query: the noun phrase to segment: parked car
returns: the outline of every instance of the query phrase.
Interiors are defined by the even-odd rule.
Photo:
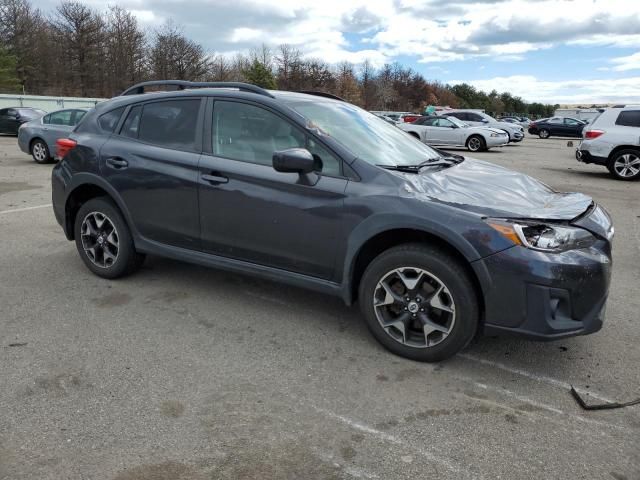
[[[488,127],[472,127],[454,117],[436,116],[424,116],[411,123],[398,124],[398,127],[426,144],[436,146],[450,146],[465,147],[471,152],[483,151],[493,147],[502,146],[509,143],[509,137],[505,131]]]
[[[460,351],[478,332],[515,334],[538,339],[554,339],[596,332],[602,327],[611,271],[612,223],[606,211],[583,193],[560,193],[532,178],[490,163],[436,151],[362,109],[326,95],[265,90],[249,84],[169,81],[137,85],[88,112],[68,138],[58,140],[60,161],[52,171],[53,210],[68,239],[74,241],[82,261],[95,275],[110,279],[133,273],[148,253],[239,272],[336,295],[349,305],[357,301],[370,331],[391,352],[420,361],[439,361]],[[169,85],[174,91],[145,94],[147,86]]]
[[[483,126],[500,129],[505,131],[508,133],[510,142],[519,142],[523,140],[524,136],[524,130],[522,126],[516,124],[505,122],[501,122],[483,112],[475,110],[451,110],[446,113],[447,116],[453,116],[466,123],[472,126]]]
[[[526,117],[507,116],[497,119],[500,121],[517,124],[523,127],[524,128],[528,128],[529,124],[531,123],[529,119]]]
[[[68,136],[69,134],[86,113],[89,109],[83,108],[65,109],[49,113],[40,118],[21,125],[18,132],[18,143],[21,150],[26,153],[31,155],[36,162],[42,164],[50,162],[55,151],[56,147],[56,141],[60,138]]]
[[[537,135],[541,138],[545,139],[551,136],[574,137],[581,137],[583,128],[586,124],[586,122],[577,119],[566,117],[550,117],[552,118],[542,119],[531,123],[528,129],[528,132],[533,135]]]
[[[40,117],[46,113],[42,110],[34,108],[24,107],[14,107],[10,108],[0,109],[0,134],[11,134],[16,135],[21,125],[27,122],[31,121]]]
[[[613,177],[622,180],[640,180],[640,106],[623,106],[625,107],[607,109],[596,118],[592,122],[584,132],[584,136],[576,151],[576,156],[579,162],[590,163],[606,166]]]

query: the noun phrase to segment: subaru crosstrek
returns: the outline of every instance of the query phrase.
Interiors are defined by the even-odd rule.
[[[136,85],[118,97],[100,104],[86,115],[68,138],[57,141],[60,161],[53,170],[53,204],[56,217],[88,268],[98,276],[110,279],[129,274],[139,267],[148,253],[253,275],[338,296],[348,305],[357,301],[370,330],[381,344],[396,354],[422,361],[439,361],[460,351],[478,333],[510,333],[536,339],[554,339],[596,332],[602,326],[611,272],[612,223],[606,210],[581,193],[558,193],[535,179],[493,164],[434,150],[370,113],[328,94],[269,91],[246,84],[165,81],[174,91],[145,93],[146,84]]]

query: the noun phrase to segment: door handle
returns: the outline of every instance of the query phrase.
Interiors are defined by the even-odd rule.
[[[109,166],[116,169],[123,169],[128,167],[128,162],[125,160],[121,158],[117,157],[111,157],[106,159],[106,164]]]
[[[206,181],[212,184],[219,184],[228,183],[229,179],[218,172],[212,172],[209,174],[203,174],[201,178],[205,181]]]

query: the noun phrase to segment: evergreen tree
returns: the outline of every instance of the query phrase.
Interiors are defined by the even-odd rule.
[[[6,48],[0,46],[0,92],[5,93],[10,93],[19,92],[20,82],[16,75],[16,67],[17,65],[16,58],[8,52]]]
[[[255,58],[248,68],[243,72],[247,82],[267,89],[276,89],[276,82],[273,73],[262,63],[256,58]]]

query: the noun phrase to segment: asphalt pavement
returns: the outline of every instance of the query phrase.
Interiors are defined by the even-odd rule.
[[[356,308],[345,307],[339,299],[242,276],[158,258],[149,258],[140,273],[112,282],[93,276],[83,265],[72,242],[66,240],[51,211],[50,165],[38,165],[18,150],[15,137],[0,137],[0,479],[200,480],[205,479],[589,479],[640,480],[640,405],[611,411],[584,412],[568,392],[572,384],[592,403],[631,400],[640,396],[640,182],[613,181],[604,168],[576,163],[566,139],[527,138],[524,142],[474,156],[535,176],[557,189],[589,193],[610,211],[615,222],[614,271],[605,327],[597,334],[547,344],[507,338],[481,338],[453,359],[436,365],[411,362],[388,353],[370,337]]]

